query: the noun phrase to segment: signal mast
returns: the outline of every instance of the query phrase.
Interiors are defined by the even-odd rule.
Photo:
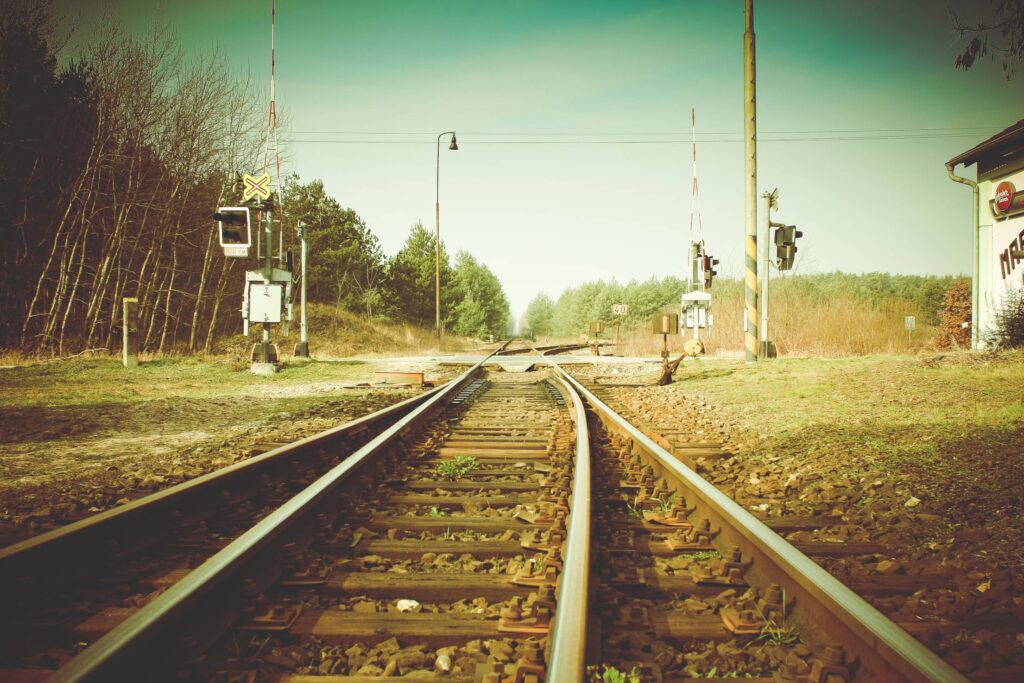
[[[214,217],[218,222],[220,241],[226,257],[247,258],[252,244],[253,223],[256,228],[256,258],[263,261],[260,269],[246,271],[242,306],[243,336],[248,336],[250,323],[262,325],[262,339],[253,345],[250,355],[253,373],[266,374],[276,372],[279,355],[277,346],[271,342],[270,329],[271,324],[283,324],[283,335],[288,336],[292,312],[292,260],[290,250],[286,255],[283,248],[283,223],[280,180],[280,162],[277,131],[275,79],[276,56],[275,46],[276,0],[272,0],[271,17],[271,63],[268,125],[263,151],[262,173],[258,176],[247,174],[242,177],[242,200],[239,206],[220,207]],[[278,255],[273,257],[274,209],[278,208]],[[269,171],[271,155],[274,162],[274,177]],[[262,237],[258,228],[263,224]]]
[[[720,262],[707,253],[705,246],[699,196],[699,187],[697,167],[695,109],[691,109],[692,139],[692,161],[693,165],[692,196],[690,217],[687,279],[688,291],[681,296],[681,308],[680,325],[681,331],[692,330],[692,340],[696,343],[688,344],[687,351],[690,356],[704,351],[703,343],[700,339],[700,330],[705,329],[709,335],[713,322],[713,317],[710,311],[711,296],[707,291],[711,286],[716,272],[713,267]],[[695,218],[697,229],[696,239],[694,233]],[[693,353],[689,354],[691,348]]]

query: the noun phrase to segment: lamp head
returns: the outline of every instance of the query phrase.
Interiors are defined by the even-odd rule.
[[[458,150],[458,147],[455,133],[453,131],[451,142],[449,146],[449,150]]]

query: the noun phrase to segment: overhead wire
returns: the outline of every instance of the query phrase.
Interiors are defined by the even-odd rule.
[[[882,135],[842,135],[795,137],[771,137],[771,134],[759,134],[758,141],[764,143],[787,142],[832,142],[886,140],[914,140],[968,138],[994,134],[996,130],[967,133]],[[476,145],[628,145],[685,144],[693,142],[687,138],[629,139],[509,140],[499,140],[473,139],[473,133],[459,133],[468,141]],[[364,139],[317,139],[287,138],[287,142],[302,144],[368,144],[405,145],[434,144],[428,140],[386,140]],[[708,144],[723,143],[741,143],[743,138],[700,139],[700,142]]]

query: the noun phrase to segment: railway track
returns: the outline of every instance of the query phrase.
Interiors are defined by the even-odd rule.
[[[248,528],[204,549],[201,561],[161,573],[148,599],[105,607],[70,629],[86,646],[56,671],[7,670],[10,680],[141,680],[159,676],[181,680],[340,682],[399,680],[510,681],[580,681],[612,667],[645,682],[742,677],[787,681],[958,681],[966,679],[769,528],[706,482],[683,462],[615,412],[552,361],[546,370],[528,374],[484,373],[481,364],[380,422],[360,446],[329,454],[323,439],[294,458],[307,469],[279,506],[260,512]],[[228,502],[232,486],[222,480],[218,500]],[[123,530],[121,547],[134,537]]]

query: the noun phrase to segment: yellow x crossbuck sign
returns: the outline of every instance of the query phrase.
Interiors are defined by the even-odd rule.
[[[270,182],[271,178],[269,174],[265,172],[257,178],[247,174],[243,178],[243,201],[247,201],[257,196],[264,200],[269,199],[271,193],[270,188]]]

